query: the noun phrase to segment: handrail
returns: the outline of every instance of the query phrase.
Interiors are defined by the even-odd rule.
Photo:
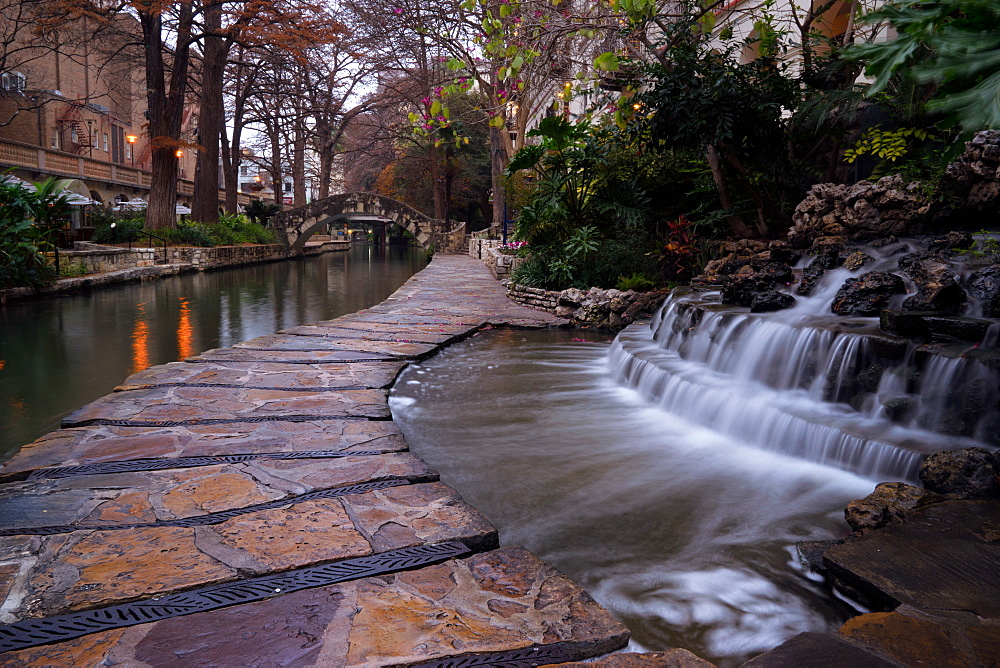
[[[163,255],[164,265],[169,262],[167,250],[167,239],[144,229],[139,232],[140,237],[148,237],[150,240],[150,247],[155,249],[155,245],[152,240],[155,239],[162,241],[163,245]],[[132,240],[130,235],[128,242],[128,248],[132,250]]]

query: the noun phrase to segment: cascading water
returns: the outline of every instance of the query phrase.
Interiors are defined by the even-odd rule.
[[[830,315],[830,305],[843,280],[863,272],[840,269],[825,275],[810,298],[799,297],[794,308],[774,313],[748,313],[747,309],[721,305],[719,292],[674,291],[651,324],[636,324],[621,333],[611,348],[610,369],[615,379],[666,411],[751,445],[835,466],[875,479],[915,480],[920,461],[929,452],[971,445],[994,439],[998,418],[995,389],[1000,386],[1000,373],[958,351],[932,351],[879,331],[876,318],[846,318]],[[893,265],[901,247],[896,245],[879,250],[865,249],[877,259],[862,271],[884,270]],[[996,324],[987,335],[996,338]]]

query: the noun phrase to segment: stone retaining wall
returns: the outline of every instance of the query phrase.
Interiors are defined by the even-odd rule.
[[[144,248],[127,249],[103,246],[81,242],[76,242],[72,251],[60,251],[59,258],[62,269],[83,266],[85,274],[93,274],[154,265],[157,257],[163,258],[161,248],[158,257],[156,249]],[[54,262],[53,254],[48,254],[50,263]]]
[[[180,263],[191,264],[199,270],[211,269],[239,265],[273,261],[287,259],[288,253],[284,246],[280,244],[268,244],[264,245],[228,246],[219,246],[210,248],[190,247],[169,247],[166,252],[170,264]]]
[[[647,292],[625,291],[609,289],[592,288],[586,291],[573,288],[562,291],[548,291],[538,288],[523,286],[504,281],[510,300],[526,306],[571,319],[576,326],[614,331],[620,330],[638,318],[652,315],[669,294],[669,290],[664,289]]]
[[[524,258],[504,254],[499,251],[502,241],[493,239],[481,239],[471,238],[469,242],[469,255],[483,261],[493,276],[499,280],[509,278],[511,274],[523,260]]]

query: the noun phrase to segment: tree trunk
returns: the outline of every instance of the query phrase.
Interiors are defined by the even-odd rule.
[[[492,226],[499,228],[504,224],[506,197],[504,186],[504,177],[503,173],[509,160],[506,150],[506,142],[501,134],[507,131],[503,128],[499,128],[490,126],[491,175],[491,181],[493,197]]]
[[[711,144],[705,144],[706,155],[723,209],[727,211],[727,219],[734,234],[741,238],[749,238],[753,236],[752,232],[739,215],[732,211],[733,205],[730,195],[718,152],[715,146]]]
[[[192,25],[193,9],[190,2],[183,2],[180,7],[177,23],[176,39],[172,53],[172,68],[169,88],[167,87],[163,57],[162,19],[159,13],[138,13],[144,39],[147,100],[149,113],[152,159],[151,183],[147,213],[147,226],[156,229],[174,227],[177,192],[177,158],[175,153],[178,147],[184,107],[184,95],[186,91],[189,49]]]
[[[219,219],[219,157],[220,135],[223,130],[223,76],[229,43],[219,34],[222,26],[222,6],[221,1],[206,5],[205,12],[204,59],[198,122],[199,135],[198,140],[199,145],[195,174],[191,219],[209,223],[217,223]]]
[[[306,144],[305,131],[301,124],[301,121],[296,121],[294,133],[292,163],[293,195],[293,207],[304,207],[306,203],[305,154]]]

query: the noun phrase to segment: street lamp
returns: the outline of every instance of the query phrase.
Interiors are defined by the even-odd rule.
[[[184,153],[185,152],[181,149],[177,149],[175,152],[175,156],[179,159],[183,157]]]
[[[134,160],[135,144],[137,140],[138,136],[133,134],[129,134],[125,137],[130,147],[130,154],[132,167],[134,168]]]

